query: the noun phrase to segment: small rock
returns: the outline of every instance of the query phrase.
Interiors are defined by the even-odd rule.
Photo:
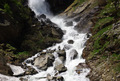
[[[64,78],[61,76],[57,76],[55,81],[64,81]]]
[[[87,67],[89,66],[84,63],[79,63],[78,67],[77,65],[76,68],[76,73],[80,74],[81,72],[84,68],[89,68]]]
[[[60,73],[67,71],[67,68],[62,64],[60,64],[56,66],[55,67],[54,69],[58,71]]]
[[[75,42],[72,40],[68,40],[68,44],[73,44]]]
[[[59,57],[62,56],[66,58],[66,52],[64,50],[60,50],[57,52]]]
[[[38,15],[37,18],[40,19],[46,19],[46,15],[42,14],[43,15]]]
[[[68,44],[64,45],[64,49],[65,49],[69,50],[71,47],[71,45],[66,45]]]
[[[87,35],[87,39],[88,38],[91,36],[88,32],[86,35]]]
[[[54,78],[49,74],[47,74],[47,77],[48,81],[52,80]]]
[[[64,63],[66,59],[65,57],[61,56],[58,58]]]
[[[73,26],[73,22],[71,21],[70,21],[66,23],[66,26]]]
[[[70,51],[71,60],[72,59],[73,59],[77,58],[78,54],[78,52],[74,49]]]
[[[20,81],[28,81],[28,79],[24,78],[20,78]]]
[[[26,70],[24,74],[27,75],[32,75],[38,73],[34,68],[30,67],[29,66],[27,70]]]

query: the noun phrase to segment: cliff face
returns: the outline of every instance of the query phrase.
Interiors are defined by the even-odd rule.
[[[91,81],[119,81],[120,79],[120,23],[120,14],[119,16],[120,7],[119,0],[115,0],[119,2],[117,3],[114,1],[108,0],[107,2],[104,0],[89,0],[79,1],[75,0],[61,15],[69,16],[67,17],[69,18],[73,18],[75,21],[80,22],[76,25],[75,29],[79,31],[80,32],[89,33],[93,34],[92,35],[89,40],[85,43],[86,46],[83,52],[83,56],[82,57],[86,59],[87,64],[89,65],[91,69],[91,73],[89,75],[89,79],[90,77]]]
[[[50,6],[51,11],[55,14],[61,13],[62,12],[71,4],[73,4],[71,3],[75,0],[46,0],[46,3],[47,1]]]
[[[61,42],[61,40],[63,33],[61,29],[59,28],[47,18],[41,19],[44,21],[39,22],[37,18],[33,17],[35,16],[34,12],[33,12],[28,8],[27,4],[27,0],[0,0],[0,56],[1,56],[0,60],[4,60],[2,61],[0,61],[0,73],[10,75],[8,74],[12,74],[9,67],[7,67],[6,63],[10,63],[18,65],[21,65],[21,62],[26,59],[26,58],[31,56],[38,52],[39,52],[43,49],[47,48],[47,47],[52,45],[52,44],[57,42]],[[2,70],[3,68],[7,70]],[[5,59],[2,59],[3,58]]]

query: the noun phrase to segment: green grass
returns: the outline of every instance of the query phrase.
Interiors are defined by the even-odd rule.
[[[22,51],[24,52],[19,52],[13,56],[17,57],[15,58],[21,58],[24,57],[22,58],[27,57],[29,56],[29,52],[27,51]]]
[[[81,5],[83,2],[88,1],[86,0],[76,0],[64,11],[66,12],[70,10],[71,11],[75,11],[77,7]]]
[[[96,28],[97,30],[99,26],[100,27],[109,22],[115,19],[112,17],[107,17],[105,18],[99,19],[97,23],[95,24],[94,31]]]

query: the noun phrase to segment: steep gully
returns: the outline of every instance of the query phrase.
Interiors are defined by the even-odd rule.
[[[90,70],[85,63],[85,59],[81,58],[82,52],[85,46],[84,45],[88,38],[87,37],[86,33],[78,33],[74,28],[74,26],[78,23],[73,21],[73,25],[67,26],[66,23],[67,20],[64,19],[58,16],[53,16],[49,9],[49,7],[45,0],[29,0],[29,6],[36,14],[36,16],[41,14],[45,14],[47,17],[51,19],[51,21],[58,25],[58,27],[59,27],[64,31],[64,35],[62,39],[63,41],[60,43],[46,49],[39,53],[38,53],[34,56],[27,59],[23,62],[24,65],[32,67],[37,70],[38,73],[34,75],[27,75],[23,77],[22,81],[25,81],[27,79],[29,81],[44,81],[48,80],[52,81],[58,80],[59,81],[63,81],[63,79],[60,79],[58,77],[62,76],[63,77],[65,81],[88,81],[90,80],[86,77]],[[55,59],[54,58],[53,66],[45,68],[47,69],[45,70],[41,69],[41,67],[41,66],[37,64],[36,59],[38,59],[44,52],[44,54],[48,54],[48,51],[53,51],[49,53],[52,53]],[[0,81],[20,81],[19,78],[4,76],[5,75],[0,75]],[[24,72],[23,69],[17,66],[12,65],[8,64],[12,69],[12,70],[14,73],[14,75],[20,74],[20,73]],[[64,61],[60,59],[60,54],[62,54],[61,52],[66,52],[63,54],[66,54],[65,57],[65,61],[63,62]],[[61,71],[58,69],[61,69],[56,67],[60,67],[63,66],[62,69],[66,69],[65,71]],[[72,44],[67,42],[71,40],[73,40]],[[58,79],[56,79],[54,80],[53,77],[57,77]],[[32,63],[27,61],[35,61]],[[39,67],[40,69],[38,69],[38,65]],[[75,55],[76,53],[76,57]],[[78,71],[80,72],[77,72]]]

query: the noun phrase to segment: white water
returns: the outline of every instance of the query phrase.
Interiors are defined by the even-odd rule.
[[[62,30],[66,31],[66,32],[63,37],[63,42],[60,43],[46,49],[52,49],[50,50],[56,49],[58,50],[59,45],[61,49],[63,49],[65,45],[66,46],[70,47],[70,49],[65,49],[66,51],[66,59],[65,66],[67,67],[67,71],[60,74],[57,76],[63,76],[65,80],[66,81],[88,81],[90,80],[86,77],[90,70],[86,68],[82,70],[83,71],[79,74],[77,74],[75,70],[77,65],[80,63],[85,63],[85,59],[81,58],[82,52],[85,46],[84,45],[87,40],[87,38],[86,33],[79,33],[75,30],[74,29],[75,24],[76,26],[76,22],[74,22],[74,25],[69,27],[65,26],[65,24],[64,19],[56,16],[56,17],[53,16],[50,11],[49,8],[48,4],[46,4],[44,0],[29,0],[29,7],[37,14],[35,15],[46,14],[47,16],[47,17],[51,18],[51,21],[57,24]],[[35,75],[24,76],[26,77],[24,78],[28,78],[28,81],[47,81],[47,79],[46,78],[44,79],[38,79],[41,77],[46,77],[47,75],[48,73],[53,76],[54,76],[56,72],[54,71],[54,65],[55,67],[56,62],[60,62],[60,61],[57,56],[57,52],[53,53],[56,58],[54,63],[53,66],[53,67],[49,67],[46,71],[41,71],[36,68],[36,67],[31,64],[26,64],[29,66],[31,66],[36,69],[39,73]],[[19,81],[19,79],[14,77],[10,77],[2,75],[0,75],[0,81]],[[71,59],[70,51],[72,50],[74,49],[78,52],[78,56],[75,60]],[[68,44],[67,40],[74,40],[74,43],[72,44]],[[31,60],[29,59],[33,60],[39,53],[34,56],[30,58],[27,59]],[[45,49],[44,51],[46,51]],[[4,78],[6,79],[3,79]]]
[[[63,76],[65,80],[66,81],[89,81],[89,79],[85,77],[89,72],[91,70],[87,69],[83,69],[81,73],[79,74],[77,74],[75,70],[77,65],[80,63],[85,63],[85,59],[84,59],[81,57],[83,49],[84,49],[84,44],[86,41],[87,40],[86,33],[78,33],[75,29],[74,31],[74,27],[76,24],[74,21],[74,25],[69,27],[65,26],[65,24],[64,19],[56,16],[57,17],[53,17],[49,11],[48,5],[44,5],[44,3],[45,4],[44,0],[29,0],[29,5],[32,10],[37,14],[35,15],[41,14],[45,14],[49,17],[50,16],[52,22],[56,23],[62,30],[66,31],[66,32],[63,37],[63,42],[55,45],[56,46],[53,46],[46,49],[49,49],[54,50],[54,49],[58,50],[59,46],[62,50],[63,49],[65,45],[71,48],[69,50],[65,49],[66,51],[66,59],[65,66],[67,67],[67,71],[58,75],[59,76]],[[41,71],[37,74],[32,76],[29,76],[29,81],[46,81],[46,79],[37,79],[40,77],[46,77],[48,73],[49,74],[50,74],[54,76],[55,74],[54,67],[56,63],[56,62],[60,62],[60,61],[57,56],[57,54],[55,51],[54,56],[56,57],[53,67],[48,68],[46,71]],[[72,50],[74,49],[79,53],[77,58],[73,60],[74,59],[71,59],[70,51]],[[68,44],[67,40],[74,40],[74,44]],[[32,59],[36,57],[37,55],[36,53],[36,55],[28,59]],[[43,8],[45,8],[47,8],[47,12],[46,9],[44,12]],[[29,64],[27,65],[35,67],[33,65]],[[39,3],[39,7],[38,5]],[[43,5],[45,6],[43,7]]]
[[[21,66],[17,66],[7,63],[7,64],[11,69],[13,73],[13,75],[19,75],[24,73],[25,72],[24,69],[21,68]]]

